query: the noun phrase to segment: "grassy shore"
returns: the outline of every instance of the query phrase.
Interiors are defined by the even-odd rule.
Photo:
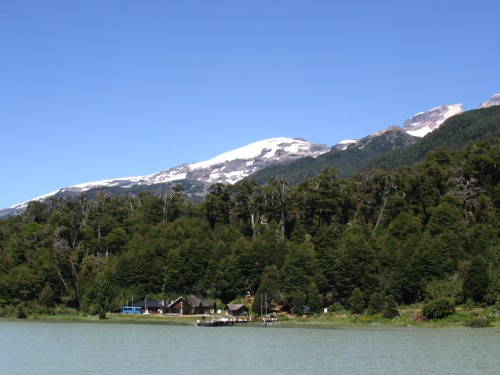
[[[348,327],[421,327],[427,328],[442,327],[485,327],[500,328],[500,315],[496,308],[492,307],[488,308],[478,308],[466,309],[459,307],[456,308],[454,313],[443,319],[435,320],[428,320],[422,315],[422,305],[415,305],[413,306],[406,306],[399,309],[400,316],[391,319],[382,317],[381,314],[370,315],[362,314],[351,314],[347,311],[343,311],[331,312],[311,317],[307,316],[298,317],[290,320],[290,324],[305,325]],[[286,321],[286,317],[282,320]]]
[[[500,316],[495,310],[478,308],[467,310],[458,308],[455,313],[443,319],[437,320],[424,320],[419,308],[400,309],[400,316],[392,319],[384,318],[380,315],[355,315],[345,311],[332,312],[314,315],[292,316],[284,314],[279,314],[280,327],[336,328],[363,327],[384,328],[413,327],[434,328],[457,327],[483,327],[500,328]],[[26,320],[35,321],[85,322],[147,324],[195,325],[200,316],[172,316],[150,315],[128,315],[108,313],[105,320],[101,320],[95,315],[71,314],[51,315],[37,314],[27,316]]]

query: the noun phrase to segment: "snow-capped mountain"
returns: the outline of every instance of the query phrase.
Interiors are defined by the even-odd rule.
[[[403,125],[402,129],[408,134],[415,137],[422,137],[439,127],[445,120],[453,116],[464,112],[462,104],[456,104],[452,105],[445,105],[434,108],[427,111],[418,113],[406,121]],[[350,139],[348,140],[342,140],[335,145],[334,148],[340,150],[345,150],[358,144],[359,140],[354,140]],[[377,136],[382,134],[380,131],[371,135],[372,136]],[[392,126],[388,128],[391,129],[398,128],[398,126]],[[500,100],[500,94],[498,99]]]
[[[396,126],[391,126],[386,129],[368,136],[358,141],[355,147],[359,149],[363,149],[367,147],[373,147],[373,143],[377,143],[380,148],[383,144],[384,151],[388,151],[392,149],[404,147],[416,143],[416,139],[407,132],[403,131],[400,127]]]
[[[358,140],[348,139],[350,140],[343,140],[339,141],[336,145],[333,146],[334,149],[341,150],[345,150],[349,147],[358,143],[360,141]]]
[[[415,138],[397,126],[391,126],[386,129],[370,135],[359,140],[345,140],[340,142],[332,148],[343,151],[355,149],[360,150],[367,148],[378,148],[384,151],[388,151],[391,149],[403,147],[407,146],[416,142]]]
[[[359,140],[351,139],[342,140],[330,149],[327,145],[310,143],[302,139],[282,138],[274,138],[252,143],[248,145],[222,154],[206,161],[180,165],[172,168],[149,175],[134,177],[113,179],[84,183],[61,189],[32,199],[42,201],[54,195],[66,194],[74,196],[86,191],[97,188],[127,188],[169,183],[176,181],[187,181],[198,190],[194,195],[202,197],[207,186],[214,183],[232,184],[261,170],[274,164],[286,163],[302,157],[309,156],[315,158],[331,150],[361,150],[366,153],[378,153],[397,148],[405,147],[415,142],[415,137],[422,137],[437,128],[447,119],[464,111],[461,104],[454,104],[437,107],[425,112],[418,113],[406,121],[402,127],[392,126],[382,131],[370,135]],[[0,218],[23,212],[29,202],[24,202],[7,209],[0,210]],[[481,103],[480,108],[500,105],[500,94],[494,94],[489,101]]]
[[[489,101],[484,102],[480,104],[480,108],[484,108],[494,106],[500,105],[500,94],[494,94]]]
[[[462,104],[455,104],[453,105],[445,105],[437,107],[425,112],[418,113],[405,122],[402,128],[409,134],[418,137],[422,137],[437,128],[447,119],[453,116],[464,112]]]
[[[85,183],[72,186],[35,198],[34,200],[42,200],[59,193],[69,193],[76,194],[100,187],[116,187],[127,188],[138,185],[151,185],[182,180],[194,180],[209,184],[217,183],[232,184],[244,178],[269,165],[291,161],[304,156],[316,157],[330,150],[327,145],[311,143],[304,140],[281,137],[259,141],[237,149],[224,153],[204,162],[185,164],[146,176],[111,179]],[[27,202],[22,203],[11,207],[12,210],[21,209],[26,206]]]
[[[206,161],[184,165],[148,176],[147,181],[148,184],[165,182],[182,179],[186,179],[202,181],[210,184],[220,182],[226,184],[232,184],[242,179],[271,164],[282,163],[306,156],[317,157],[323,153],[328,152],[330,148],[326,145],[322,144],[313,144],[302,139],[280,138],[273,138],[250,144],[241,148],[227,152]]]

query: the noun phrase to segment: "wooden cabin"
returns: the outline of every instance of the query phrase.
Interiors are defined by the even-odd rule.
[[[217,308],[216,304],[214,300],[203,300],[193,295],[189,298],[189,303],[191,307],[191,314],[194,315],[206,315],[215,313]]]
[[[241,304],[229,304],[225,305],[226,315],[235,317],[244,316],[248,316],[249,314],[249,310],[245,305]]]
[[[172,301],[162,300],[153,300],[149,301],[145,299],[139,302],[134,305],[135,307],[139,307],[147,314],[169,314],[182,315],[183,313],[184,297],[178,297],[177,299]]]

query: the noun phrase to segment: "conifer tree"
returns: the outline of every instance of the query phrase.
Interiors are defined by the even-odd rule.
[[[471,298],[475,303],[483,301],[488,287],[489,281],[487,268],[486,263],[482,257],[478,256],[473,258],[471,263],[466,273],[464,278],[463,289],[464,298],[466,299]]]

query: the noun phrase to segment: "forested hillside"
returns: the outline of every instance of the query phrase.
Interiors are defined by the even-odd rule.
[[[399,166],[407,166],[423,159],[426,155],[437,147],[442,146],[452,150],[456,150],[460,149],[470,142],[477,142],[493,136],[498,136],[500,133],[500,106],[493,106],[491,107],[468,111],[452,117],[448,119],[438,128],[415,144],[404,148],[394,150],[366,163],[365,168],[382,167],[386,169],[393,168]]]
[[[234,185],[212,185],[203,203],[196,203],[185,198],[181,185],[165,191],[161,195],[111,196],[104,192],[76,199],[52,198],[44,202],[31,202],[25,213],[0,222],[0,316],[13,314],[17,311],[54,313],[75,310],[95,313],[103,309],[115,311],[127,300],[169,298],[194,294],[228,302],[242,297],[248,291],[257,296],[264,292],[274,302],[291,304],[298,313],[307,305],[313,311],[335,304],[353,308],[353,295],[366,307],[391,299],[404,304],[450,296],[457,304],[467,299],[480,303],[492,304],[500,297],[500,232],[498,224],[500,161],[499,136],[456,151],[438,147],[417,164],[397,170],[372,170],[343,180],[329,167],[293,186],[286,178],[273,178],[261,186],[248,179]]]
[[[333,167],[337,170],[339,177],[349,177],[362,170],[369,170],[375,168],[387,169],[410,165],[420,161],[430,152],[439,146],[444,146],[451,150],[458,150],[464,147],[468,142],[478,142],[500,133],[500,105],[487,108],[469,111],[449,118],[437,129],[410,145],[407,138],[412,137],[405,133],[405,137],[392,130],[390,138],[385,134],[366,137],[362,141],[362,147],[356,146],[342,150],[334,149],[316,158],[305,158],[286,164],[267,167],[251,176],[258,182],[263,183],[276,175],[285,176],[290,182],[297,182],[306,177],[316,175],[325,165]]]

